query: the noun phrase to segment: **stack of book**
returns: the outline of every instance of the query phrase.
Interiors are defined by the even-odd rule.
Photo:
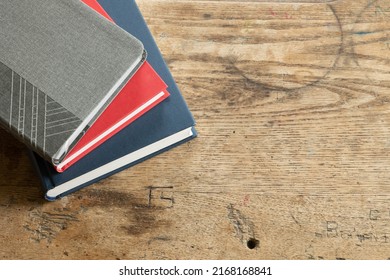
[[[31,159],[38,171],[47,200],[54,200],[111,175],[182,143],[196,137],[195,122],[134,0],[22,0],[16,1],[0,0],[0,38],[2,42],[0,46],[0,124],[30,148]]]

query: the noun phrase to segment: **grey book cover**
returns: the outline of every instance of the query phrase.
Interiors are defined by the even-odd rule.
[[[79,0],[0,0],[0,123],[37,153],[54,164],[60,163],[67,153],[77,142],[145,60],[145,52],[141,42],[119,27],[108,21]]]

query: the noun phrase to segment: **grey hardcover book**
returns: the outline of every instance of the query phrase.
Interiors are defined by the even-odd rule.
[[[145,60],[145,52],[141,42],[119,27],[105,19],[79,0],[0,0],[0,123],[40,155],[54,164],[59,164],[66,154],[77,142]]]

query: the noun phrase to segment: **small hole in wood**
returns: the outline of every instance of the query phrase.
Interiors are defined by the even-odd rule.
[[[259,246],[259,242],[260,244],[259,240],[258,240],[254,238],[250,238],[247,242],[247,247],[252,250],[253,249],[254,249]]]

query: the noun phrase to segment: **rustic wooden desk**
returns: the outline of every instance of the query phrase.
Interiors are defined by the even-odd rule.
[[[25,148],[0,129],[0,258],[8,259],[390,259],[390,4],[389,0],[289,1],[246,1],[138,0],[139,5],[172,72],[196,119],[199,135],[197,139],[56,202],[47,202],[42,199],[38,180],[26,155]]]

